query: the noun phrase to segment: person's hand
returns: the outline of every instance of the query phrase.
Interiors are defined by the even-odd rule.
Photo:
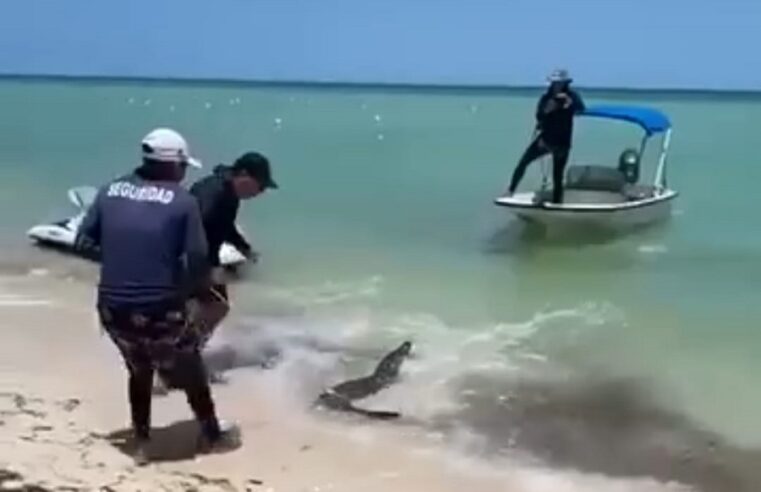
[[[253,262],[257,262],[259,257],[259,253],[250,248],[247,249],[241,252],[245,258],[249,261]]]
[[[556,97],[557,100],[560,101],[562,108],[567,109],[572,103],[572,101],[569,95],[565,93],[559,93]]]

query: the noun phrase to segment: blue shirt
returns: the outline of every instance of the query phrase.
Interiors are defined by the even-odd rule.
[[[112,307],[152,305],[184,299],[207,272],[207,245],[197,202],[178,182],[145,180],[135,173],[115,180],[100,189],[79,230],[77,244],[82,245],[89,242],[100,250],[101,269],[98,290],[98,302]]]

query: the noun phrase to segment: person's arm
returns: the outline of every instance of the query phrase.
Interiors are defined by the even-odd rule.
[[[218,217],[215,219],[219,225],[223,234],[224,241],[232,245],[245,256],[248,257],[253,253],[251,247],[247,240],[242,236],[236,226],[236,222],[239,205],[238,199],[228,196],[222,196],[220,199]]]
[[[199,207],[195,200],[190,200],[188,204],[185,216],[185,234],[183,251],[186,265],[186,295],[190,295],[207,287],[210,281],[210,267],[207,256],[208,252],[208,246]]]
[[[197,201],[203,223],[208,223],[209,219],[212,215],[217,205],[218,195],[214,193],[206,183],[200,182],[193,185],[189,190],[191,194],[195,199]]]
[[[547,93],[544,93],[540,98],[537,104],[535,112],[536,123],[535,128],[535,132],[541,130],[546,115],[553,110],[550,106],[551,99]]]
[[[545,116],[556,109],[554,102],[549,94],[546,93],[542,95],[537,104],[536,111],[536,117],[537,121],[541,123]]]
[[[249,243],[242,235],[236,226],[234,219],[227,227],[227,230],[225,240],[231,244],[245,256],[248,257],[252,254],[252,249]]]
[[[101,240],[101,193],[99,190],[95,199],[87,211],[77,231],[74,246],[75,250],[85,253],[96,254],[100,246]]]
[[[585,111],[586,107],[584,102],[580,95],[575,91],[572,90],[568,92],[571,99],[572,106],[574,113],[580,113]]]
[[[200,186],[191,187],[191,192],[195,197],[198,203],[202,219],[204,224],[219,224],[219,220],[226,222],[220,225],[224,231],[224,240],[230,243],[243,253],[250,252],[251,248],[247,241],[239,232],[235,226],[235,218],[237,215],[237,204],[232,201],[227,197],[219,193],[213,193],[212,190]],[[228,216],[234,217],[230,220],[221,218]]]

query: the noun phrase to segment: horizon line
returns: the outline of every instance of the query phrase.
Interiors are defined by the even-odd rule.
[[[482,92],[499,93],[532,92],[544,90],[547,85],[467,84],[433,83],[356,82],[346,82],[330,80],[263,79],[188,77],[130,76],[110,75],[42,74],[6,73],[0,72],[0,80],[9,80],[49,82],[65,81],[119,83],[143,83],[155,85],[169,84],[176,85],[233,86],[336,89],[407,91],[422,92]],[[761,89],[727,89],[663,87],[658,88],[602,86],[573,84],[581,91],[606,92],[634,95],[643,93],[669,95],[761,96]]]

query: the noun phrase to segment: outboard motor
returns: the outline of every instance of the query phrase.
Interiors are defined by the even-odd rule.
[[[640,155],[635,149],[626,149],[620,154],[618,165],[618,169],[624,176],[626,182],[630,184],[634,184],[638,182],[640,173]]]

